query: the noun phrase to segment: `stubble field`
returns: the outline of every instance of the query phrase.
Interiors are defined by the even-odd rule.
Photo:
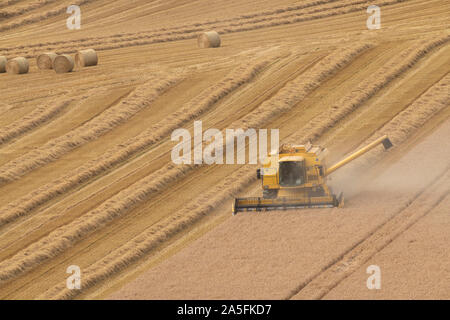
[[[450,298],[449,242],[450,134],[450,5],[449,1],[380,0],[382,27],[378,30],[366,29],[368,0],[148,1],[100,0],[60,1],[12,0],[0,2],[0,54],[10,59],[20,55],[30,59],[30,73],[23,75],[0,74],[0,299],[101,299],[106,298],[175,299],[267,299]],[[174,165],[171,160],[171,133],[178,128],[193,130],[194,119],[203,121],[203,129],[250,128],[280,129],[280,142],[305,143],[310,140],[329,149],[332,163],[383,134],[388,134],[396,147],[385,153],[379,147],[332,176],[332,186],[346,195],[346,208],[231,215],[232,197],[260,194],[254,165]],[[63,74],[37,69],[34,57],[45,51],[72,54],[87,47],[97,50],[100,65]],[[223,39],[221,48],[199,49],[195,40],[199,32],[216,29]],[[82,30],[66,29],[66,8],[77,3],[82,9]],[[366,267],[377,264],[382,270],[382,290],[367,290]],[[82,272],[82,290],[70,290],[66,288],[67,266],[79,265]]]

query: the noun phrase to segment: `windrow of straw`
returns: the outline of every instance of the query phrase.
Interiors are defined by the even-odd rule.
[[[305,142],[316,139],[329,129],[335,126],[339,121],[358,108],[383,88],[396,78],[412,67],[422,58],[432,50],[449,42],[450,36],[445,36],[435,39],[422,41],[403,51],[400,55],[393,58],[369,78],[362,83],[350,93],[341,99],[327,111],[322,113],[314,118],[296,134],[290,137],[288,142],[294,143]]]
[[[16,19],[11,22],[7,23],[3,23],[0,27],[0,32],[20,27],[26,25],[42,21],[61,14],[66,13],[67,8],[67,4],[62,4],[50,10],[43,12],[39,12],[32,14],[27,15],[24,17]],[[81,6],[92,2],[99,1],[97,0],[75,0],[70,4]]]
[[[150,196],[160,193],[164,188],[185,176],[195,168],[195,166],[175,166],[170,164],[143,178],[106,201],[96,208],[71,223],[57,229],[45,237],[18,253],[10,259],[0,263],[0,280],[6,281],[22,273],[59,254],[77,242],[82,238],[95,231],[114,219],[124,214],[139,203],[148,200]],[[279,115],[288,110],[302,99],[323,81],[345,65],[351,62],[353,58],[371,46],[363,44],[354,49],[340,51],[325,58],[326,64],[318,64],[310,69],[307,76],[301,75],[292,81],[271,98],[273,102],[269,104],[263,104],[253,112],[249,114],[242,120],[238,120],[234,125],[239,125],[252,122],[252,117],[257,117],[259,123],[254,127],[260,127],[267,121],[267,117],[258,117],[261,106],[264,111],[272,106],[276,106]],[[279,106],[281,101],[289,107]],[[253,171],[251,167],[245,166],[246,170]],[[244,184],[240,179],[238,184]],[[304,78],[309,80],[300,80]]]
[[[7,7],[5,6],[10,6],[14,5],[19,2],[23,0],[5,0],[1,3],[0,4],[0,8]]]
[[[169,166],[159,170],[152,174],[140,180],[112,197],[96,208],[67,224],[55,230],[7,260],[0,262],[0,285],[5,281],[14,277],[65,251],[83,238],[94,232],[125,213],[152,195],[158,194],[160,190],[176,180],[192,167],[190,166],[184,166],[180,167],[170,164]]]
[[[236,171],[209,191],[199,196],[187,204],[185,208],[173,215],[166,218],[154,225],[148,228],[137,236],[113,251],[104,258],[96,262],[86,269],[83,270],[83,290],[89,289],[95,285],[100,281],[112,276],[142,258],[160,244],[169,239],[174,235],[188,226],[193,224],[209,213],[215,208],[231,198],[238,195],[243,189],[243,185],[250,184],[256,180],[254,170],[249,171],[245,168],[241,168]],[[73,298],[82,292],[82,290],[68,290],[65,284],[61,283],[43,294],[40,299],[68,299]],[[242,184],[237,184],[236,180],[243,182]]]
[[[10,110],[11,108],[12,110],[12,106],[8,104],[6,104],[2,102],[0,102],[0,114],[2,114]]]
[[[265,124],[284,113],[289,111],[310,93],[322,84],[324,80],[335,74],[339,70],[350,63],[359,55],[373,46],[367,43],[358,44],[351,48],[339,49],[333,52],[324,58],[303,74],[288,83],[272,98],[263,102],[259,107],[239,120],[233,123],[232,127],[245,129],[252,128],[261,128]]]
[[[15,16],[22,15],[26,13],[40,8],[46,5],[51,4],[57,1],[58,0],[36,0],[32,2],[28,2],[24,4],[20,3],[20,1],[7,1],[13,4],[9,4],[7,10],[1,10],[0,13],[0,18],[10,18]],[[15,4],[19,2],[17,5]],[[2,7],[1,5],[0,8]]]
[[[272,17],[266,17],[233,23],[215,23],[208,25],[197,24],[189,28],[172,31],[154,32],[146,33],[124,38],[119,37],[107,39],[98,39],[94,41],[87,41],[79,45],[80,48],[86,48],[93,47],[97,50],[105,50],[158,43],[196,38],[200,32],[206,31],[209,29],[213,29],[220,34],[225,34],[252,30],[276,26],[296,23],[359,11],[367,9],[368,0],[352,0],[343,2],[335,2],[315,8],[305,9],[301,9],[297,12],[282,16],[276,15]],[[61,52],[72,53],[73,44],[71,44],[56,45],[52,48]],[[383,6],[398,3],[406,0],[384,0],[376,5]],[[25,50],[19,50],[21,54],[26,56],[35,54],[35,51]]]
[[[30,113],[19,119],[4,127],[0,128],[0,146],[8,142],[13,139],[18,137],[33,129],[42,125],[52,119],[57,115],[63,111],[74,99],[67,99],[61,102],[56,102],[53,104],[40,106],[35,109]]]
[[[296,23],[324,18],[337,15],[341,15],[366,9],[368,1],[364,1],[365,4],[347,5],[342,8],[342,4],[336,5],[340,9],[329,9],[321,8],[320,12],[291,14],[294,15],[299,15],[299,17],[282,18],[278,17],[264,18],[262,22],[255,21],[247,22],[240,22],[222,25],[220,24],[211,25],[210,27],[198,27],[194,29],[183,30],[172,32],[168,35],[151,35],[135,37],[136,38],[141,38],[141,40],[135,39],[125,39],[122,41],[116,41],[109,44],[96,45],[96,49],[101,50],[105,50],[135,46],[190,39],[197,37],[199,32],[209,29],[213,29],[218,33],[222,35],[232,33],[255,30],[265,28]],[[378,5],[381,6],[398,3],[406,0],[384,0]],[[363,1],[353,1],[352,2],[360,3]]]
[[[0,168],[0,183],[6,183],[19,178],[28,172],[55,160],[74,149],[80,146],[98,138],[118,126],[124,123],[140,111],[148,107],[164,92],[181,80],[181,77],[177,75],[162,75],[150,77],[149,81],[144,84],[139,86],[124,99],[81,126],[64,135],[49,141],[44,145],[22,156],[7,163]]]
[[[94,159],[64,176],[43,186],[37,190],[5,206],[0,209],[0,226],[26,215],[39,206],[67,192],[92,179],[131,157],[144,149],[149,147],[171,134],[172,131],[209,110],[222,99],[255,78],[274,57],[252,63],[245,63],[231,71],[225,78],[211,88],[206,89],[180,109],[169,115],[162,121],[154,125],[137,136],[109,150],[98,159]]]
[[[33,130],[53,120],[65,110],[69,105],[75,101],[79,104],[94,94],[103,94],[115,87],[109,83],[102,83],[102,86],[90,86],[87,88],[82,88],[76,91],[88,91],[84,93],[70,98],[56,98],[39,106],[29,113],[8,125],[0,128],[0,146]],[[67,95],[67,92],[64,92],[63,96]]]

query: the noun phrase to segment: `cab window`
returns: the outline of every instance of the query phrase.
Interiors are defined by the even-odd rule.
[[[286,161],[279,163],[279,169],[280,185],[288,187],[298,186],[304,183],[304,161]]]

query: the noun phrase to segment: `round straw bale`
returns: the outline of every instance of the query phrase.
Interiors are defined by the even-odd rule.
[[[98,64],[98,57],[96,51],[93,49],[87,49],[85,50],[81,50],[76,53],[75,58],[75,59],[77,66],[82,67],[94,66]]]
[[[29,64],[27,59],[23,57],[18,57],[7,61],[6,67],[6,71],[9,73],[14,74],[23,74],[28,73],[29,69]]]
[[[37,65],[39,69],[52,69],[53,67],[53,62],[54,60],[57,56],[57,54],[53,52],[49,52],[41,54],[37,57]]]
[[[64,54],[57,56],[54,60],[53,65],[53,69],[54,69],[56,73],[65,73],[70,72],[73,70],[74,66],[74,59],[69,55]]]
[[[198,46],[201,48],[207,48],[214,47],[212,48],[220,47],[221,43],[221,41],[220,37],[218,33],[214,31],[208,31],[210,32],[205,32],[200,34],[198,37]]]
[[[0,73],[2,73],[6,72],[6,70],[7,58],[3,56],[0,56]]]

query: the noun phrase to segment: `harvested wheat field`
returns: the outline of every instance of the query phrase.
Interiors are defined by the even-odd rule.
[[[150,1],[98,0],[54,1],[19,0],[0,3],[0,230],[0,299],[450,299],[450,140],[450,3],[445,0],[380,0],[381,28],[367,28],[369,0],[248,0]],[[194,121],[202,121],[202,129],[225,134],[227,129],[279,129],[279,143],[322,145],[329,150],[329,166],[381,136],[388,135],[394,147],[386,151],[378,146],[332,175],[327,183],[345,196],[345,207],[230,214],[234,197],[260,196],[262,183],[256,179],[257,164],[175,163],[171,154],[178,142],[171,139],[175,130],[185,128],[194,136]],[[70,5],[81,6],[81,29],[68,30],[66,9]],[[81,290],[66,287],[69,266],[81,268]],[[381,271],[381,289],[369,289],[367,267],[378,266]],[[200,141],[187,146],[193,158]]]

